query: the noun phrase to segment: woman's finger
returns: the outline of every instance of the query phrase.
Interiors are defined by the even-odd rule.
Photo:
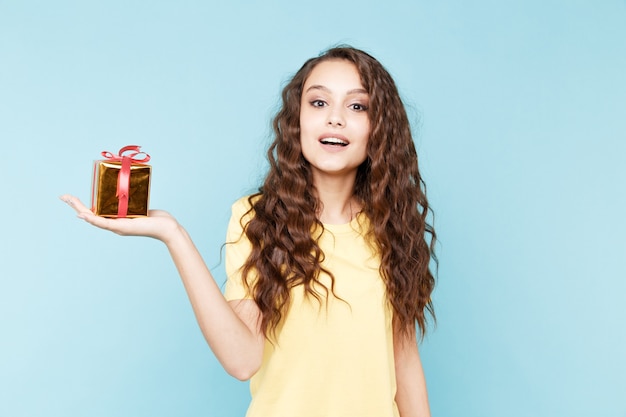
[[[114,220],[98,216],[97,216],[81,202],[78,198],[71,195],[62,195],[60,198],[77,212],[78,217],[95,226],[104,229],[112,231],[119,234],[123,234],[125,232],[119,227],[124,225],[120,222],[114,222]]]
[[[86,212],[91,212],[79,199],[71,195],[67,194],[64,195],[59,198],[75,210],[78,214]]]

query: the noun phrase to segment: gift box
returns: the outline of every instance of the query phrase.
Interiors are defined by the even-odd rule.
[[[92,189],[92,211],[98,216],[119,218],[148,216],[148,212],[150,188],[151,166],[145,163],[150,160],[150,156],[140,151],[140,147],[132,145],[121,148],[117,155],[107,151],[101,152],[105,159],[94,162]]]

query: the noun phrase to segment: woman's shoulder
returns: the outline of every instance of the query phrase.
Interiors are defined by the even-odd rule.
[[[253,204],[262,196],[258,193],[252,194],[243,196],[238,199],[232,204],[231,208],[233,216],[238,216],[236,217],[241,218],[247,215],[249,216],[253,214],[252,208]]]

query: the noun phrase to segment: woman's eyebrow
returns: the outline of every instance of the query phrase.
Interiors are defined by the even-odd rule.
[[[313,85],[308,88],[305,92],[308,92],[312,90],[321,90],[325,92],[329,93],[333,92],[327,87],[322,85]],[[346,95],[361,94],[368,94],[367,90],[363,88],[356,88],[347,91]]]

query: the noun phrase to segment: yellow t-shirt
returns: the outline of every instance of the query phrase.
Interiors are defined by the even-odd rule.
[[[333,272],[335,279],[335,293],[341,300],[329,295],[322,305],[310,296],[305,296],[301,286],[293,288],[291,306],[278,330],[275,342],[266,341],[261,369],[252,377],[250,386],[252,398],[247,417],[399,417],[395,399],[396,385],[393,350],[392,311],[386,300],[385,287],[378,270],[380,261],[364,240],[362,231],[367,222],[363,215],[359,217],[345,225],[325,225],[319,243],[326,257],[322,266]],[[242,284],[240,270],[250,251],[250,244],[242,232],[240,220],[250,206],[244,197],[233,205],[227,238],[226,251],[227,282],[224,296],[229,300],[250,298]],[[320,280],[330,289],[330,278],[324,274]]]

